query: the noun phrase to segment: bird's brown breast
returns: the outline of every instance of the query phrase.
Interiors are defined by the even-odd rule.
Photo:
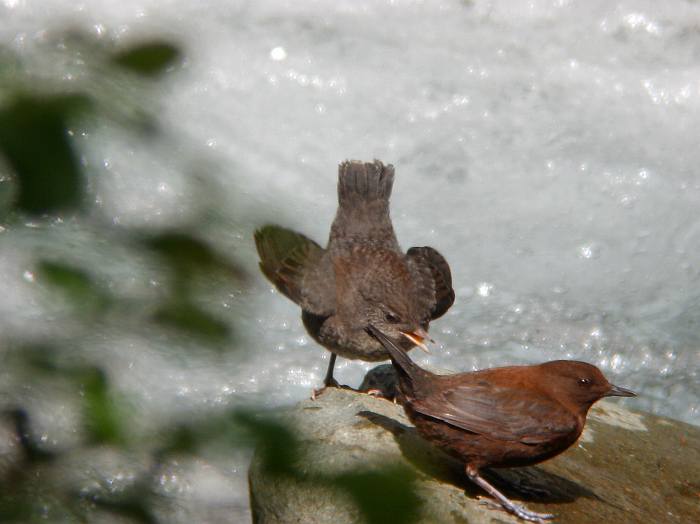
[[[317,342],[342,357],[350,359],[358,359],[366,361],[381,361],[390,359],[390,355],[383,345],[370,335],[361,327],[350,327],[340,318],[334,315],[325,320],[314,334],[309,328],[309,324],[305,321],[305,325]],[[414,347],[410,341],[403,340],[398,343],[404,351],[408,351]]]

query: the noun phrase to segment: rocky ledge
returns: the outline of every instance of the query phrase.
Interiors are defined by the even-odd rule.
[[[514,517],[484,502],[483,493],[465,478],[462,465],[422,440],[405,416],[401,407],[387,400],[347,390],[331,389],[315,400],[306,400],[285,412],[284,417],[297,432],[302,448],[298,466],[303,478],[278,475],[263,466],[259,453],[254,457],[249,470],[250,496],[254,522],[262,524],[276,523],[339,524],[360,523],[367,520],[352,498],[321,482],[310,482],[304,478],[322,478],[354,471],[371,471],[387,465],[402,467],[413,474],[421,509],[413,521],[424,523],[468,523],[521,522]],[[648,522],[679,523],[700,522],[700,428],[626,408],[632,401],[600,401],[590,412],[586,428],[579,442],[562,455],[534,467],[494,470],[488,476],[506,495],[535,511],[556,514],[556,523],[633,523]],[[373,373],[386,380],[387,368],[380,365]],[[370,376],[366,383],[377,387]],[[376,493],[379,500],[388,493]]]

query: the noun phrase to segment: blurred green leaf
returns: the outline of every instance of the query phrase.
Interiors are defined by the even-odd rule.
[[[2,490],[0,497],[0,522],[9,522],[26,523],[32,521],[32,517],[34,513],[34,506],[31,494],[12,494],[8,493],[8,488],[4,483],[0,483],[0,490]]]
[[[201,442],[208,439],[209,435],[201,431],[201,427],[196,429],[185,424],[181,424],[174,427],[168,427],[167,432],[163,437],[165,441],[163,446],[158,449],[155,454],[158,462],[162,461],[164,456],[175,454],[194,454]]]
[[[144,524],[156,524],[158,521],[155,516],[151,507],[151,490],[146,486],[139,485],[118,496],[93,496],[92,501],[96,506],[111,513],[128,518],[136,522]]]
[[[267,474],[290,477],[297,481],[333,486],[349,495],[356,503],[369,524],[383,524],[387,522],[411,523],[417,521],[422,507],[422,502],[416,493],[415,486],[416,476],[414,471],[404,466],[389,464],[370,471],[352,471],[339,474],[308,473],[300,468],[301,444],[291,428],[286,425],[283,420],[277,420],[267,414],[262,415],[251,411],[236,411],[233,416],[233,421],[239,432],[243,430],[247,442],[240,443],[254,446],[258,457]]]
[[[163,326],[178,330],[183,333],[211,343],[218,343],[227,341],[231,334],[229,326],[222,321],[190,302],[175,301],[162,306],[153,317],[154,321]]]
[[[254,447],[259,439],[250,427],[259,423],[266,424],[268,420],[274,420],[270,414],[257,414],[239,409],[233,411],[215,412],[211,411],[204,413],[191,414],[185,421],[164,427],[160,437],[163,444],[155,453],[159,460],[170,454],[193,454],[202,446],[215,442],[222,443],[228,450],[232,444],[250,447]],[[255,419],[262,417],[262,421],[250,422],[250,418]]]
[[[226,273],[230,276],[240,279],[244,278],[244,273],[236,264],[217,252],[206,243],[195,236],[181,231],[167,231],[145,237],[144,244],[159,255],[172,269],[178,273],[189,275],[196,272],[217,270]]]
[[[57,359],[58,347],[49,343],[38,342],[34,343],[26,343],[5,354],[10,358],[12,363],[20,362],[25,366],[29,368],[32,373],[42,373],[50,376],[55,375],[59,375],[64,371],[58,364]]]
[[[12,420],[17,437],[24,453],[24,458],[27,463],[46,462],[50,461],[55,458],[55,454],[42,449],[38,444],[31,431],[29,417],[28,413],[23,408],[15,408],[7,411],[7,416]]]
[[[72,210],[79,207],[84,197],[84,176],[82,168],[68,136],[69,123],[86,112],[91,104],[87,97],[75,94],[65,95],[39,96],[24,94],[13,98],[0,109],[0,152],[17,177],[18,189],[16,200],[17,208],[30,214],[40,214],[63,210]]]
[[[296,436],[288,426],[268,415],[262,416],[252,412],[240,410],[234,413],[232,422],[245,432],[250,444],[255,445],[256,452],[261,455],[263,466],[269,474],[300,477],[300,473],[297,467],[300,450],[300,445]]]
[[[383,524],[387,522],[395,522],[408,523],[417,521],[419,516],[422,502],[415,492],[415,474],[407,468],[396,466],[387,466],[386,468],[367,472],[349,472],[336,477],[329,482],[346,492],[355,500],[365,517],[368,524]]]
[[[98,287],[91,277],[83,270],[58,262],[44,260],[39,262],[37,276],[48,284],[61,291],[77,307],[81,309],[98,312],[103,310],[111,301],[111,297],[103,290]]]
[[[177,424],[169,420],[156,433],[165,438],[154,440],[129,426],[128,410],[101,368],[86,368],[85,360],[101,362],[104,357],[94,345],[109,329],[128,330],[138,321],[153,321],[147,314],[164,303],[154,316],[162,325],[215,342],[229,340],[230,326],[199,307],[187,283],[192,277],[225,276],[243,279],[243,273],[237,264],[198,237],[210,218],[202,213],[187,225],[192,234],[173,231],[150,235],[133,250],[139,259],[147,248],[167,264],[166,270],[179,282],[166,297],[150,290],[127,301],[100,284],[88,262],[83,268],[59,261],[40,261],[37,266],[37,281],[77,306],[73,317],[86,319],[80,330],[63,329],[47,342],[29,343],[42,335],[31,332],[7,335],[20,339],[11,349],[11,359],[1,358],[6,376],[12,376],[11,398],[20,398],[27,383],[37,383],[46,395],[67,390],[67,384],[80,389],[81,403],[67,407],[81,410],[87,441],[63,443],[71,449],[49,447],[31,433],[31,414],[18,409],[8,414],[19,437],[16,464],[7,481],[0,477],[0,522],[89,522],[94,515],[103,520],[155,522],[156,494],[152,469],[125,491],[106,484],[92,492],[83,491],[103,476],[98,463],[78,473],[86,478],[79,492],[61,474],[62,460],[48,460],[68,453],[82,456],[91,444],[106,444],[153,451],[151,461],[157,466],[165,453],[197,453],[204,442],[229,445],[244,430],[250,440],[262,440],[273,471],[292,472],[293,454],[279,450],[291,441],[287,431],[266,420],[242,422],[229,414],[202,410],[200,421]],[[15,57],[0,46],[0,177],[0,204],[9,211],[13,227],[24,213],[39,215],[80,209],[87,199],[86,174],[78,147],[83,140],[73,140],[71,130],[82,118],[94,116],[98,126],[119,124],[138,141],[162,128],[155,115],[161,96],[150,91],[158,86],[135,75],[153,79],[176,66],[183,55],[175,45],[156,38],[112,55],[107,40],[82,33],[47,36],[45,49]],[[100,250],[103,242],[117,242],[133,249],[132,239],[96,210],[96,216],[81,216],[76,226],[96,231],[95,239],[85,240],[87,251]],[[47,246],[65,239],[66,227],[45,228]],[[85,315],[85,311],[104,311],[107,307],[112,315],[96,320]],[[68,85],[78,85],[87,94],[65,94]],[[133,268],[128,256],[113,262],[121,267]],[[206,210],[218,213],[205,197]],[[55,401],[61,403],[65,400],[59,392]],[[12,469],[0,467],[0,475]]]
[[[110,391],[107,379],[103,371],[98,368],[91,368],[80,373],[80,381],[83,387],[85,424],[88,431],[90,442],[94,444],[123,444],[125,440],[125,431],[123,427],[122,411],[115,401]]]
[[[175,231],[170,232],[165,232],[154,235],[145,239],[146,245],[166,260],[172,267],[180,267],[187,270],[200,267],[205,269],[217,266],[220,262],[219,257],[205,242],[193,236],[183,232]]]
[[[139,44],[117,54],[113,58],[114,63],[133,72],[146,76],[157,76],[165,72],[168,67],[172,65],[181,57],[181,53],[176,45],[162,40],[143,43]]]

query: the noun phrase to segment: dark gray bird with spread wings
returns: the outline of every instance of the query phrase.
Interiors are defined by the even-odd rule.
[[[346,358],[373,361],[387,360],[390,355],[381,343],[366,331],[372,324],[406,350],[418,345],[424,348],[429,322],[443,315],[454,301],[450,269],[444,258],[431,247],[413,247],[403,254],[396,239],[389,213],[389,203],[394,177],[394,167],[376,160],[372,163],[347,161],[339,165],[338,192],[339,204],[326,249],[299,233],[274,225],[265,226],[255,232],[255,239],[262,271],[278,290],[301,307],[303,323],[311,336],[332,353],[323,386],[337,386],[332,373],[337,354]]]

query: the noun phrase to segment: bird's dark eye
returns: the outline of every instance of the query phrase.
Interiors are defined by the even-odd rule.
[[[590,385],[591,381],[589,378],[582,378],[578,379],[578,384],[581,386],[585,386]]]
[[[388,311],[385,315],[385,319],[387,322],[395,324],[400,322],[400,320],[398,316]]]

